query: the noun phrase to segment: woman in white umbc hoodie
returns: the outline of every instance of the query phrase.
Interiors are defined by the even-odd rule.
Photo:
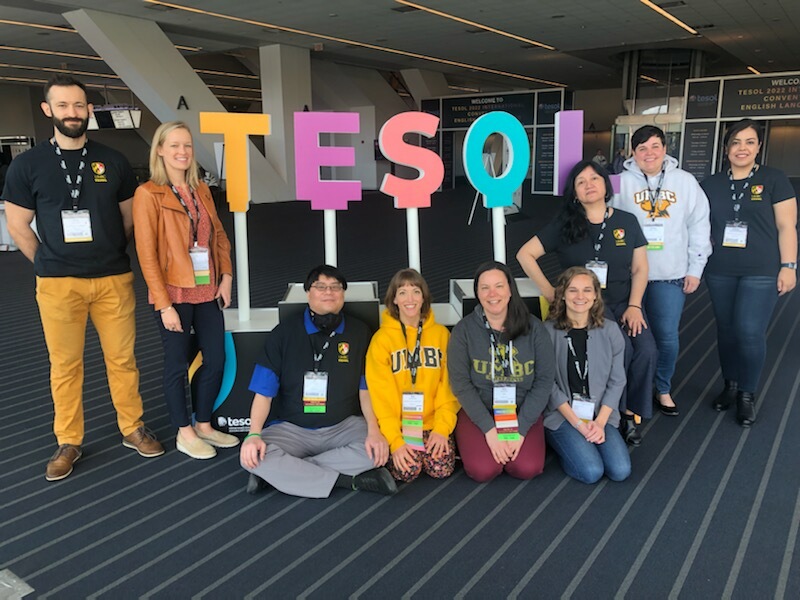
[[[655,377],[654,401],[658,409],[667,416],[677,416],[679,412],[670,392],[679,349],[679,326],[686,295],[696,292],[707,261],[712,251],[708,199],[694,176],[678,167],[678,161],[667,154],[664,131],[654,126],[645,126],[638,129],[631,138],[632,157],[624,163],[625,169],[621,176],[621,191],[612,199],[611,204],[636,216],[647,239],[648,287],[643,300],[659,353]]]

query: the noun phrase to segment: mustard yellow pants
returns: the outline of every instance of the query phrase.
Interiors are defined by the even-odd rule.
[[[50,374],[51,390],[55,410],[54,429],[58,444],[81,445],[84,435],[84,423],[82,398],[84,374],[84,351],[87,317],[91,317],[92,322],[98,333],[104,357],[111,398],[117,413],[118,426],[123,435],[128,435],[142,425],[143,406],[139,390],[139,375],[134,356],[135,328],[135,299],[132,273],[95,278],[57,277],[37,277],[36,294],[51,366]]]

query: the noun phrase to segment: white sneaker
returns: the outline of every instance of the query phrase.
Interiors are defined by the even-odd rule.
[[[198,437],[192,440],[187,440],[181,436],[180,430],[176,437],[176,446],[177,450],[195,459],[210,459],[216,456],[216,449]]]
[[[239,443],[239,439],[235,436],[221,432],[217,430],[213,430],[211,434],[206,433],[195,429],[197,436],[209,445],[221,448],[231,448],[237,446]]]

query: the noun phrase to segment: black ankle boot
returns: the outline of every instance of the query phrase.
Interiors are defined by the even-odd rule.
[[[739,391],[737,397],[737,421],[742,427],[747,428],[751,427],[756,418],[754,403],[755,401],[753,393],[749,392]]]
[[[620,420],[619,429],[622,436],[626,443],[631,446],[636,447],[640,446],[642,440],[642,436],[637,430],[635,420],[633,415],[629,415],[622,413]]]
[[[728,410],[732,402],[737,399],[738,385],[736,381],[725,380],[723,391],[717,396],[716,396],[712,402],[712,406],[715,410],[720,411]]]

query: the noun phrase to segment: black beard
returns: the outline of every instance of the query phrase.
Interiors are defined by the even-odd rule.
[[[88,128],[89,123],[88,119],[74,119],[80,121],[80,125],[77,128],[68,126],[64,121],[53,116],[52,119],[54,125],[59,132],[65,136],[74,139],[80,138],[84,135]]]

